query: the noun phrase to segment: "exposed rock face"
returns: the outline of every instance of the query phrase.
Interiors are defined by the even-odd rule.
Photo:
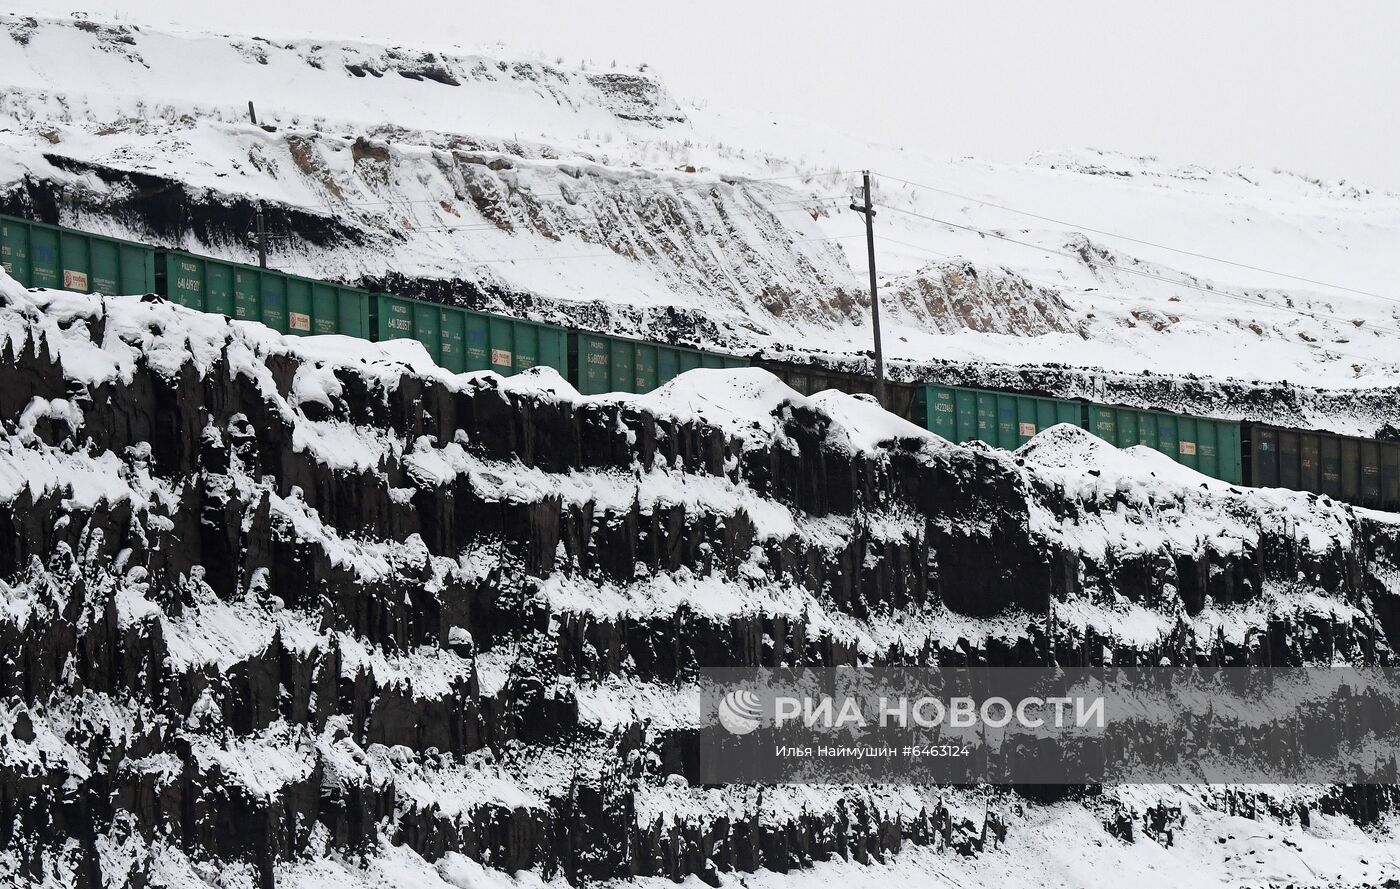
[[[1022,336],[1036,336],[1052,332],[1075,333],[1082,322],[1054,289],[1032,282],[1011,270],[980,270],[969,261],[929,264],[901,283],[887,299],[906,314],[912,327],[944,333],[955,333],[961,330]]]
[[[686,118],[681,110],[656,80],[640,74],[611,71],[587,75],[587,81],[605,97],[605,106],[621,119],[657,124],[665,122],[683,122]]]
[[[1119,476],[905,435],[874,446],[824,404],[779,392],[748,421],[707,421],[675,395],[586,401],[546,374],[449,378],[387,361],[379,347],[308,345],[157,302],[24,292],[5,281],[0,362],[0,875],[67,885],[172,883],[211,862],[269,886],[299,862],[404,846],[428,861],[468,859],[507,874],[525,868],[576,882],[637,874],[719,881],[723,872],[796,869],[836,857],[869,863],[924,844],[974,854],[987,843],[983,825],[959,814],[957,791],[825,788],[784,806],[781,789],[688,789],[697,748],[687,680],[698,666],[886,663],[964,665],[1135,663],[1272,664],[1387,660],[1400,626],[1400,526],[1307,495],[1259,495]],[[1392,808],[1393,790],[1319,788],[1301,810],[1344,812],[1363,823]],[[761,371],[698,378],[721,395],[734,385],[776,392]],[[1249,805],[1281,812],[1292,804],[1264,798]],[[1137,632],[1115,629],[1130,612]]]

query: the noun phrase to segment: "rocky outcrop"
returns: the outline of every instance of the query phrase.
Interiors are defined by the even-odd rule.
[[[525,869],[578,882],[644,874],[720,884],[729,871],[786,871],[829,859],[882,862],[920,845],[975,856],[1003,831],[951,789],[824,788],[795,806],[781,788],[689,788],[698,748],[686,685],[700,666],[886,664],[999,665],[1191,662],[1216,665],[1387,661],[1399,627],[1396,523],[1303,495],[1276,497],[1077,469],[897,431],[876,444],[836,408],[777,387],[760,371],[696,372],[650,398],[580,399],[553,375],[453,377],[414,369],[372,344],[349,356],[156,302],[24,292],[6,285],[0,323],[0,848],[0,867],[15,879],[73,885],[171,883],[171,861],[241,869],[266,887],[300,862],[403,846],[428,861],[466,859],[505,873]],[[1302,807],[1367,821],[1394,807],[1393,791],[1320,788]],[[1123,632],[1114,618],[1131,610],[1156,627],[1148,636]],[[1085,445],[1062,426],[1041,447]],[[1005,806],[1035,805],[1043,790],[1027,788]],[[692,408],[708,392],[729,413]]]
[[[1035,283],[1008,269],[981,270],[967,260],[927,264],[899,284],[886,299],[911,327],[948,334],[966,330],[1015,336],[1037,336],[1049,333],[1079,333],[1082,321],[1056,290]]]

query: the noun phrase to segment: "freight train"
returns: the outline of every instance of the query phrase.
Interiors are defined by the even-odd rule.
[[[190,308],[263,324],[289,335],[342,334],[379,342],[402,337],[416,339],[441,366],[453,372],[490,370],[507,375],[538,365],[554,367],[585,395],[613,392],[646,393],[689,369],[761,366],[805,395],[832,388],[858,394],[874,390],[871,377],[816,367],[647,342],[503,316],[310,279],[271,270],[0,215],[0,258],[7,273],[24,285],[117,295],[155,293]],[[900,415],[954,442],[978,441],[1013,450],[1044,429],[1061,422],[1079,426],[1120,447],[1146,445],[1201,473],[1234,484],[1308,491],[1362,506],[1400,511],[1400,443],[1036,395],[918,383],[888,382],[885,406]]]
[[[1322,431],[1285,428],[1257,422],[1224,420],[1086,401],[923,383],[886,382],[886,403],[892,411],[955,442],[977,440],[1011,451],[1050,425],[1068,421],[1119,447],[1148,446],[1199,472],[1233,484],[1255,487],[1280,487],[1316,493],[1361,506],[1400,512],[1400,442],[1339,435]],[[754,363],[772,372],[798,391],[808,395],[828,388],[867,394],[874,388],[868,376],[758,359]]]

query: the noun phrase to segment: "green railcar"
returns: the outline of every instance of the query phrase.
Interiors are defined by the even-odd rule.
[[[155,249],[143,244],[0,215],[0,261],[7,273],[25,287],[40,287],[109,295],[141,295],[156,292]]]
[[[380,342],[398,338],[416,338],[440,366],[455,373],[489,370],[508,375],[539,365],[552,367],[563,375],[566,371],[567,335],[563,327],[494,315],[441,304],[380,293],[374,295],[372,312],[374,339]]]
[[[1083,425],[1087,430],[1119,447],[1146,446],[1165,454],[1180,463],[1209,476],[1233,483],[1242,483],[1240,423],[1120,406],[1108,406],[1085,403]]]
[[[397,297],[388,294],[376,293],[371,301],[371,339],[380,342],[401,338],[413,338],[413,300]]]
[[[280,332],[297,335],[338,334],[366,338],[372,333],[369,324],[371,295],[368,291],[248,265],[209,258],[180,251],[163,249],[156,252],[156,290],[169,299],[187,307],[220,314],[240,320],[259,321]]]
[[[916,422],[948,440],[960,443],[979,440],[998,448],[1014,450],[1044,429],[1060,423],[1079,425],[1081,412],[1078,402],[1053,398],[1005,393],[933,384],[922,384],[916,387],[914,406]]]
[[[1306,431],[1253,423],[1244,423],[1245,484],[1261,487],[1278,487],[1312,491],[1364,506],[1395,510],[1400,509],[1400,442],[1374,440],[1319,431]]]
[[[687,371],[699,368],[725,369],[750,366],[745,358],[684,347],[652,343],[624,337],[570,330],[568,334],[568,380],[584,396],[618,392],[641,394],[651,391]]]

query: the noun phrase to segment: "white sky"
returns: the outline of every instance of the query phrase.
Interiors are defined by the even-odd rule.
[[[1217,166],[1275,166],[1332,180],[1345,179],[1400,192],[1400,3],[1384,0],[1325,2],[1178,0],[1171,2],[945,2],[941,0],[868,0],[861,2],[774,0],[594,0],[588,3],[535,0],[376,2],[344,0],[17,0],[12,9],[55,15],[86,9],[91,15],[266,36],[359,37],[429,47],[480,47],[501,41],[512,51],[603,64],[648,62],[681,99],[706,102],[713,108],[761,111],[822,121],[880,142],[942,155],[1016,161],[1039,149],[1094,147]]]

